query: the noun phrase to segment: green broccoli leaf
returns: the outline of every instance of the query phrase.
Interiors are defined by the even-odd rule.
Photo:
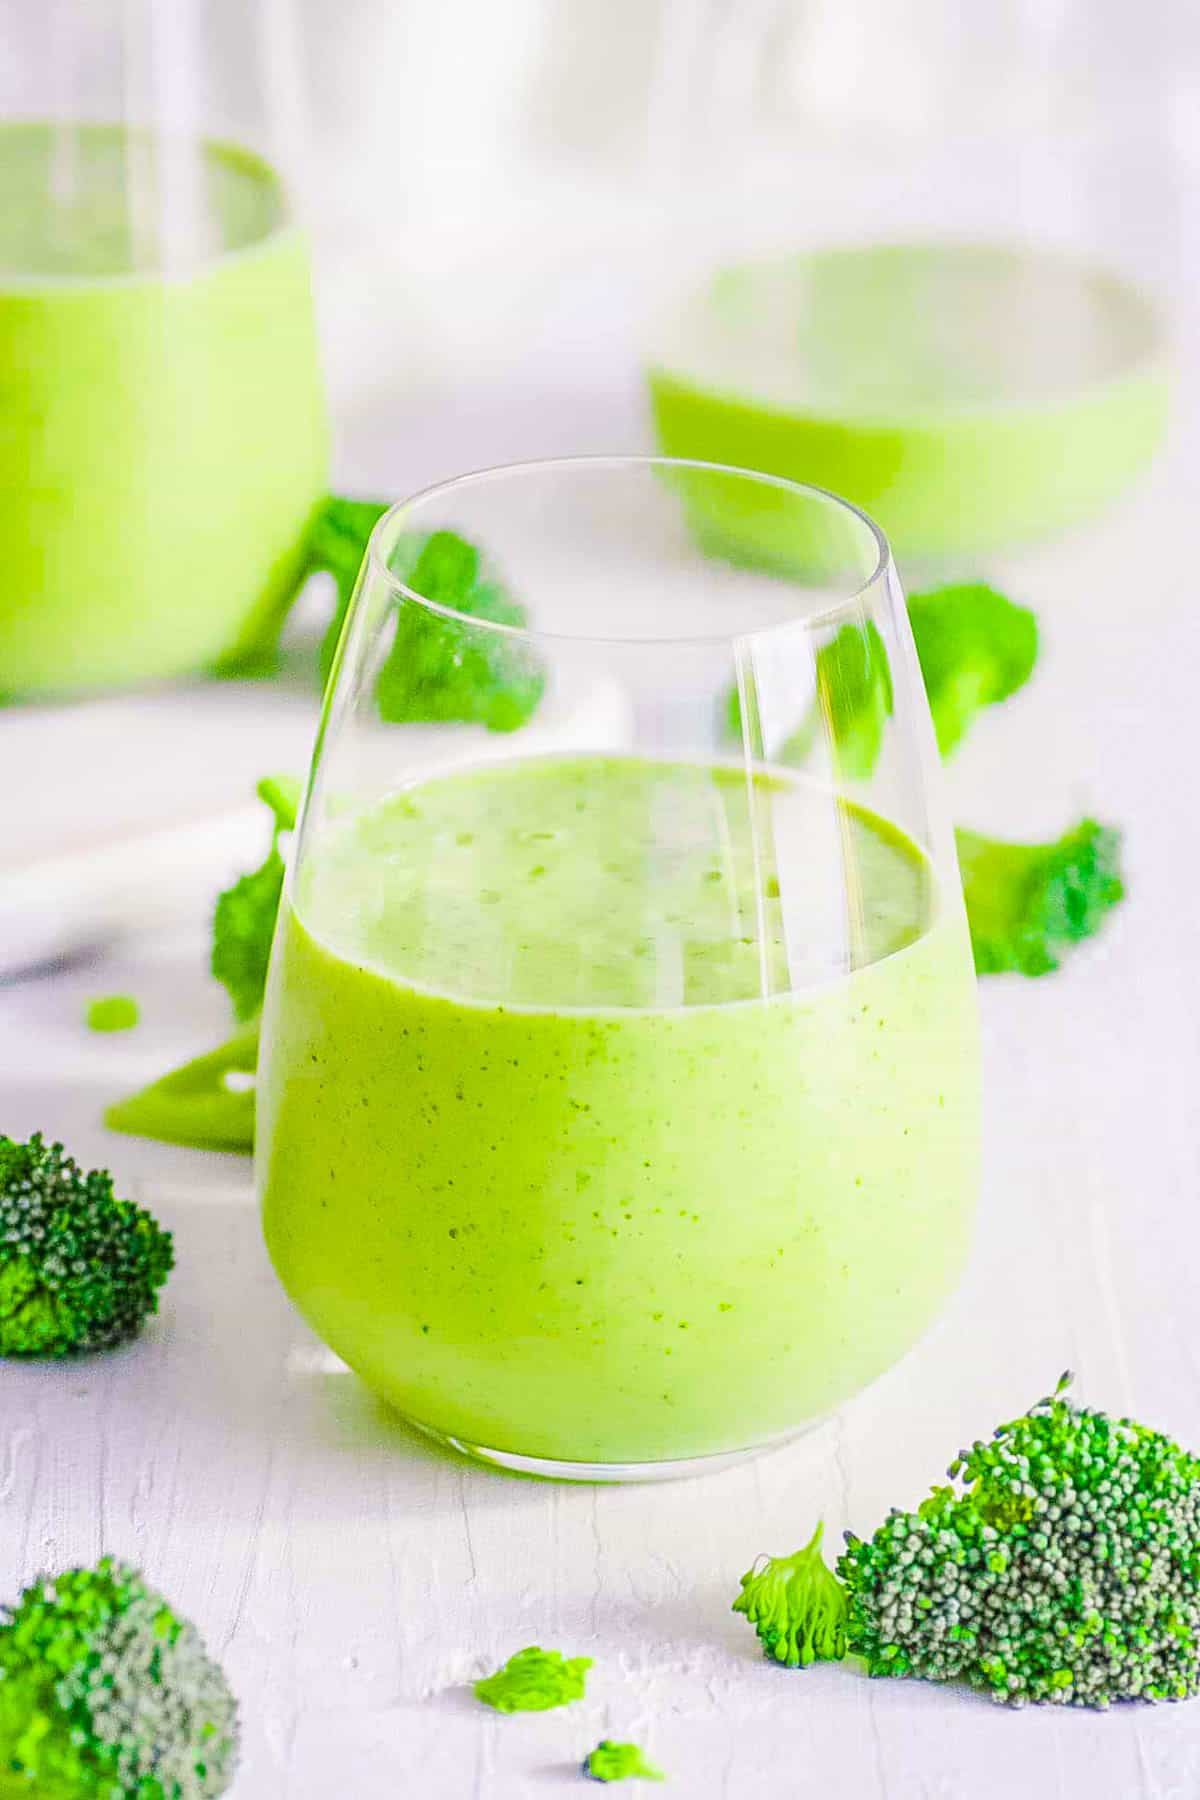
[[[253,1149],[255,1110],[254,1081],[257,1069],[260,1024],[255,1019],[218,1048],[188,1062],[129,1097],[110,1106],[104,1114],[106,1125],[123,1134],[204,1149],[249,1152]]]
[[[981,707],[1004,701],[1026,683],[1033,671],[1038,652],[1038,633],[1035,615],[984,584],[950,586],[909,596],[908,612],[941,755],[947,758],[962,740]]]
[[[415,542],[416,553],[401,580],[425,600],[480,620],[485,628],[477,630],[455,618],[444,617],[410,600],[398,607],[395,640],[377,681],[376,695],[380,716],[388,722],[420,721],[478,723],[501,733],[521,728],[535,712],[544,692],[545,673],[523,638],[486,627],[497,625],[519,629],[526,624],[526,611],[494,580],[484,578],[479,550],[458,535],[441,529]]]
[[[256,792],[271,810],[274,820],[270,847],[265,863],[219,895],[214,912],[212,932],[211,972],[228,990],[237,1020],[245,1022],[261,1009],[275,924],[284,882],[285,866],[278,847],[282,834],[295,828],[302,790],[299,782],[289,777],[272,777],[259,782]]]
[[[1125,892],[1120,870],[1120,834],[1087,818],[1058,839],[1044,844],[1020,844],[994,839],[961,828],[955,835],[976,969],[981,974],[1016,972],[1033,978],[1056,970],[1071,947],[1096,933]]]

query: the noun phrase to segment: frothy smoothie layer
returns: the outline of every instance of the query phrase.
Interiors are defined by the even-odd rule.
[[[133,684],[196,670],[249,648],[296,584],[308,515],[324,490],[327,446],[305,240],[289,218],[283,189],[273,172],[253,155],[229,146],[174,143],[111,126],[0,126],[0,540],[5,564],[0,596],[0,695],[42,695]]]
[[[266,1238],[281,1279],[316,1330],[376,1388],[416,1421],[489,1449],[573,1462],[669,1461],[764,1442],[827,1410],[893,1362],[931,1320],[962,1265],[974,1199],[977,1085],[973,983],[962,920],[941,912],[927,862],[892,825],[801,784],[697,765],[585,757],[510,764],[448,776],[395,796],[348,826],[307,860],[277,945],[265,1024],[266,1061],[260,1088],[260,1170]]]

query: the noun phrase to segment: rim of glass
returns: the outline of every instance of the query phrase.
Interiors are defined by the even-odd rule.
[[[781,630],[823,626],[854,610],[863,596],[884,580],[892,565],[891,547],[882,529],[861,507],[826,488],[754,470],[705,460],[649,454],[586,454],[532,459],[485,467],[431,484],[394,503],[378,520],[368,540],[365,567],[393,593],[439,616],[478,630],[485,630],[526,642],[653,646],[661,647],[731,643]],[[617,471],[691,470],[721,476],[825,502],[864,525],[875,547],[875,561],[869,575],[835,601],[811,611],[800,610],[766,625],[739,631],[670,634],[660,637],[607,636],[590,631],[573,632],[542,630],[484,619],[432,600],[404,582],[388,567],[381,547],[395,521],[411,509],[462,490],[514,477],[602,469]]]

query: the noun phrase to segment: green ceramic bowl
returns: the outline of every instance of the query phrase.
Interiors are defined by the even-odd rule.
[[[1168,394],[1167,347],[1158,312],[1140,293],[1110,273],[1061,254],[1010,247],[947,243],[838,248],[723,269],[658,321],[647,373],[660,448],[667,454],[753,468],[825,487],[857,503],[881,523],[901,558],[942,561],[1047,538],[1105,508],[1148,462],[1165,431]],[[753,550],[754,520],[724,521],[724,532]]]

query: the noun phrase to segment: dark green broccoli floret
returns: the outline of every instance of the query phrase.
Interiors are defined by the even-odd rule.
[[[487,628],[487,624],[520,628],[526,624],[526,611],[494,580],[484,578],[479,550],[456,534],[441,530],[402,548],[408,559],[393,558],[393,567],[404,583],[423,599],[486,622],[479,630],[408,600],[398,606],[395,640],[377,681],[376,696],[380,715],[389,722],[424,721],[480,723],[492,731],[507,732],[523,726],[537,708],[545,686],[545,673],[521,637]]]
[[[741,1591],[732,1608],[753,1623],[766,1655],[790,1667],[808,1666],[819,1660],[839,1660],[846,1654],[846,1592],[820,1554],[824,1522],[819,1522],[809,1543],[792,1557],[762,1557],[741,1579]]]
[[[119,995],[93,999],[87,1006],[85,1017],[89,1030],[100,1033],[120,1032],[136,1027],[140,1017],[138,1003],[130,996]]]
[[[172,1237],[145,1210],[114,1196],[112,1176],[100,1170],[85,1174],[59,1144],[47,1145],[38,1133],[25,1144],[0,1135],[0,1355],[11,1357],[56,1357],[105,1349],[131,1340],[157,1309],[157,1294],[173,1265]]]
[[[320,657],[322,682],[327,682],[371,532],[388,508],[387,503],[330,496],[317,514],[310,531],[306,575],[323,572],[333,576],[337,597],[335,611],[322,643]]]
[[[198,1148],[250,1153],[254,1145],[255,1083],[259,1044],[259,1023],[256,1018],[220,1047],[188,1062],[106,1110],[104,1123],[120,1133]]]
[[[295,827],[302,785],[291,777],[271,777],[259,783],[256,791],[274,815],[270,849],[263,864],[220,894],[215,907],[212,930],[211,972],[228,990],[237,1020],[245,1022],[261,1009],[274,930],[286,871],[279,849],[280,837]]]
[[[838,1569],[849,1593],[848,1647],[865,1658],[870,1674],[966,1682],[1011,1706],[1031,1701],[1105,1708],[1114,1700],[1180,1700],[1200,1691],[1200,1462],[1157,1431],[1072,1405],[1065,1396],[1068,1375],[1052,1395],[955,1458],[948,1472],[953,1486],[938,1486],[914,1514],[894,1510],[869,1540],[848,1533]]]
[[[604,1739],[585,1757],[581,1771],[591,1779],[605,1783],[634,1779],[661,1781],[665,1779],[661,1770],[647,1760],[640,1748],[635,1744]]]
[[[1098,931],[1107,914],[1125,894],[1119,867],[1120,839],[1118,832],[1086,818],[1056,841],[1043,844],[1015,844],[959,829],[956,840],[975,964],[979,974],[1013,972],[1035,977],[1058,969],[1064,952]]]
[[[216,1800],[231,1784],[237,1757],[237,1708],[222,1671],[207,1653],[197,1632],[130,1568],[106,1556],[93,1568],[73,1569],[31,1585],[0,1621],[0,1791],[43,1800]]]
[[[584,1698],[586,1673],[592,1666],[591,1658],[564,1659],[561,1653],[533,1646],[516,1653],[493,1675],[477,1680],[473,1685],[474,1694],[480,1701],[502,1713],[550,1710]]]
[[[1038,655],[1038,632],[1034,614],[981,583],[946,587],[909,596],[908,613],[941,754],[948,757],[965,735],[977,712],[983,707],[1003,701],[1023,686],[1032,673]]]

